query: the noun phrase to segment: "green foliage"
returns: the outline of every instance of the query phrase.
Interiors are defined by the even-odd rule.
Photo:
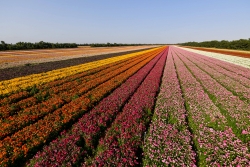
[[[137,44],[139,43],[135,44],[130,44],[116,43],[112,43],[106,42],[108,43],[98,43],[86,44],[88,43],[82,44],[77,45],[80,46],[84,46],[99,47],[110,47],[125,46],[133,46],[148,45],[166,45],[164,44]]]
[[[35,84],[34,86],[27,88],[27,91],[31,94],[29,95],[34,95],[39,92],[39,90]]]
[[[143,44],[124,44],[118,43],[120,44],[114,43],[113,44],[108,42],[109,43],[104,44],[106,43],[98,43],[90,44],[91,47],[110,47],[125,46],[138,46]]]
[[[75,43],[53,43],[45,42],[41,41],[36,43],[24,42],[18,42],[15,44],[8,44],[3,41],[1,41],[0,47],[0,51],[3,50],[16,50],[33,49],[41,49],[58,48],[77,48],[77,44]]]
[[[250,50],[250,38],[248,39],[242,39],[230,41],[223,40],[221,41],[216,41],[216,40],[200,42],[193,42],[179,43],[179,45],[186,46],[203,47],[215,48],[228,49],[246,50]]]

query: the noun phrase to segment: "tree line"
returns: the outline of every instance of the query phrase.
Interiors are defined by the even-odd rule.
[[[129,44],[115,43],[111,43],[107,42],[109,43],[95,43],[87,44],[89,43],[82,44],[78,44],[78,46],[84,46],[99,47],[110,47],[125,46],[133,46],[148,45],[156,45],[154,44]],[[158,43],[157,45],[159,45]]]
[[[230,41],[224,40],[220,41],[214,40],[210,41],[198,42],[193,42],[179,43],[179,45],[186,46],[203,47],[215,48],[228,49],[245,50],[250,50],[250,38],[248,39],[242,39]]]
[[[45,42],[41,41],[36,43],[24,42],[18,42],[15,44],[10,44],[6,43],[3,41],[1,41],[0,45],[0,49],[1,51],[6,50],[16,50],[33,49],[41,49],[58,48],[76,48],[77,46],[77,44],[75,43],[53,43]]]

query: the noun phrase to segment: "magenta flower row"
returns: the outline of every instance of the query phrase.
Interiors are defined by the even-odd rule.
[[[152,112],[153,112],[154,100],[160,85],[161,78],[167,55],[167,50],[164,54],[160,59],[152,70],[142,83],[135,93],[124,107],[121,113],[117,117],[112,125],[107,131],[105,137],[100,140],[97,153],[91,163],[86,163],[82,166],[133,166],[138,165],[141,157],[139,149],[141,146],[142,148],[144,132],[146,131],[147,125],[151,120]]]
[[[67,132],[63,132],[60,137],[59,137],[48,145],[44,147],[42,151],[38,152],[30,162],[28,166],[63,166],[61,165],[71,166],[78,163],[79,161],[83,161],[86,156],[93,154],[96,147],[96,144],[103,132],[115,118],[121,108],[135,91],[139,86],[144,79],[160,58],[163,54],[160,54],[142,68],[136,73],[132,76],[123,84],[118,88],[112,92],[112,94],[105,98],[94,108],[88,113],[83,116],[78,122],[73,125],[71,130]]]

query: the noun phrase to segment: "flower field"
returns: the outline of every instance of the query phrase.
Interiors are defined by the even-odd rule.
[[[49,166],[93,166],[250,166],[250,69],[240,65],[226,55],[216,56],[209,56],[201,51],[173,46],[165,46],[125,55],[124,55],[42,73],[20,77],[0,82],[0,166],[34,166],[38,167]]]

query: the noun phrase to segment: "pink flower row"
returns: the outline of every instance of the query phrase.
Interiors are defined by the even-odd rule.
[[[173,48],[174,60],[177,70],[187,107],[188,111],[188,115],[189,125],[192,130],[195,146],[197,150],[198,160],[198,166],[214,166],[219,165],[224,166],[237,165],[241,165],[245,166],[250,165],[250,156],[249,151],[246,144],[243,143],[234,133],[226,117],[222,114],[220,109],[216,106],[210,98],[217,98],[217,95],[225,93],[222,86],[220,90],[216,88],[218,83],[213,80],[208,74],[201,70],[185,57],[191,58],[186,52],[181,49]],[[211,90],[215,88],[215,97],[208,94],[206,92]]]
[[[154,104],[154,100],[160,85],[162,73],[167,55],[167,50],[164,54],[142,83],[135,93],[124,107],[121,114],[118,115],[112,125],[107,131],[104,138],[101,139],[98,146],[98,151],[96,155],[93,159],[91,163],[86,163],[82,166],[133,166],[138,165],[141,157],[140,148],[143,144],[143,137],[146,130],[147,126],[151,120],[152,112]]]
[[[170,48],[165,68],[163,75],[160,91],[157,98],[156,105],[152,122],[143,147],[144,154],[143,165],[146,166],[196,166],[196,155],[195,151],[192,147],[192,135],[188,128],[188,123],[186,120],[187,116],[187,112],[185,108],[179,81],[176,73],[171,50],[172,46]]]
[[[185,54],[182,59],[186,59],[189,67],[190,65],[190,69],[208,92],[210,96],[214,96],[213,101],[215,105],[219,106],[222,111],[227,119],[234,132],[238,137],[244,141],[249,142],[250,140],[250,105],[244,101],[243,101],[237,96],[236,96],[226,88],[224,87],[213,78],[205,72],[198,68],[194,63],[198,64],[199,62],[191,56],[188,55],[190,54]],[[187,59],[187,56],[191,61],[192,59],[192,62]],[[201,67],[201,64],[197,65]],[[216,73],[215,70],[214,73]],[[225,80],[224,83],[226,82]]]
[[[131,77],[123,84],[118,88],[110,95],[102,100],[97,106],[88,113],[83,116],[79,121],[72,126],[71,130],[67,132],[63,132],[60,137],[59,137],[48,145],[44,147],[42,151],[38,152],[31,160],[29,166],[52,166],[71,165],[79,163],[79,161],[84,161],[84,158],[94,153],[99,139],[103,134],[105,130],[114,119],[119,112],[121,108],[135,91],[162,55],[160,54],[147,64]]]
[[[196,54],[191,54],[187,52],[188,53],[186,54],[190,56],[186,57],[200,68],[207,73],[213,78],[227,89],[231,91],[234,94],[249,102],[250,102],[250,88],[249,90],[250,84],[250,80],[240,75],[238,75],[234,73],[224,69],[218,66],[211,62],[206,61],[201,58],[205,56],[203,56]],[[243,82],[246,86],[240,83]],[[215,63],[216,59],[211,59],[214,60]],[[249,72],[250,74],[250,70],[249,68]]]
[[[197,56],[198,55],[202,57],[202,59],[206,60],[208,62],[214,63],[214,64],[219,66],[227,70],[242,76],[247,78],[250,79],[250,76],[249,69],[235,64],[224,61],[210,57],[209,57],[199,54],[193,52],[189,52],[189,54],[192,54]],[[182,50],[185,51],[187,50]]]
[[[237,74],[238,70],[238,68],[236,71],[232,71],[233,69],[230,65],[232,64],[225,62],[224,62],[220,60],[209,57],[203,56],[199,54],[194,53],[190,53],[189,55],[201,62],[207,65],[211,68],[212,68],[218,72],[224,75],[226,76],[224,77],[228,77],[232,78],[229,80],[233,80],[232,79],[239,82],[246,87],[250,88],[250,79],[239,74]],[[246,73],[250,73],[250,69],[245,69],[244,70],[249,72]],[[239,67],[242,69],[245,67]]]

